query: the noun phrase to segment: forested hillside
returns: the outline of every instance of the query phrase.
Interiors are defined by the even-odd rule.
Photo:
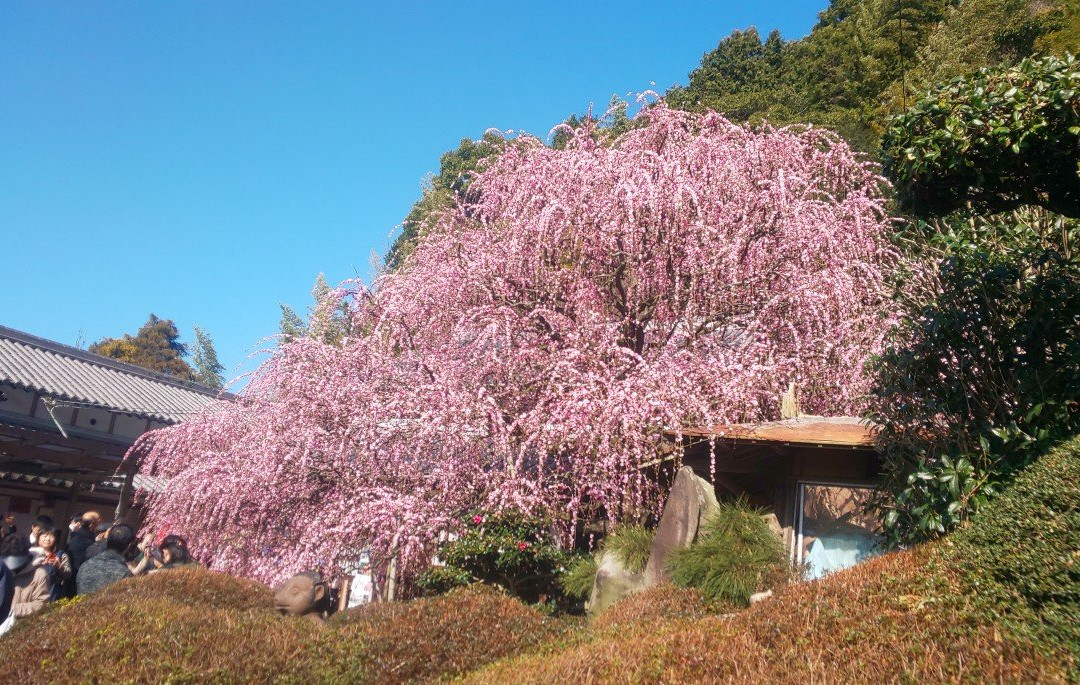
[[[934,85],[983,67],[1012,63],[1036,52],[1076,51],[1078,4],[1075,0],[833,0],[809,35],[799,40],[785,41],[775,30],[763,41],[755,28],[734,32],[703,56],[701,65],[690,73],[688,86],[672,88],[665,96],[674,107],[693,110],[714,109],[736,120],[781,124],[809,122],[835,129],[857,147],[874,153],[887,118],[900,112]]]
[[[802,39],[787,40],[774,30],[764,38],[757,28],[734,31],[703,56],[700,65],[689,73],[689,84],[670,88],[663,96],[672,107],[694,111],[715,110],[736,121],[768,121],[775,124],[811,123],[837,130],[856,148],[876,156],[888,117],[900,113],[934,85],[986,66],[1009,65],[1030,54],[1076,52],[1080,47],[1080,0],[831,0],[810,33]],[[470,176],[489,156],[502,150],[506,142],[489,135],[477,141],[465,137],[457,148],[442,154],[439,170],[411,210],[385,260],[390,269],[398,266],[429,219],[467,189]],[[617,127],[621,119],[609,123]]]

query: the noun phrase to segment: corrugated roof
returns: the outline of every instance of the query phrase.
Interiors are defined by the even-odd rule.
[[[37,392],[44,396],[61,400],[91,405],[119,412],[176,424],[216,400],[220,392],[208,387],[175,379],[171,377],[8,328],[0,325],[0,381]]]
[[[796,444],[833,447],[872,448],[875,444],[875,426],[857,417],[835,417],[806,416],[797,418],[758,424],[740,424],[720,425],[709,428],[688,428],[681,431],[685,437],[714,438],[745,442]]]

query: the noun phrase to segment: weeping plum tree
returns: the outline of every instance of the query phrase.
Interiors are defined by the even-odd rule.
[[[378,565],[394,557],[405,575],[427,565],[440,532],[457,525],[464,511],[513,509],[545,517],[566,540],[584,516],[626,521],[656,508],[661,497],[643,467],[656,458],[663,434],[687,425],[777,418],[779,393],[795,380],[805,411],[846,414],[858,410],[869,383],[863,368],[896,318],[887,286],[901,259],[890,246],[882,179],[839,138],[820,129],[749,130],[714,114],[688,114],[657,105],[644,109],[634,129],[603,145],[586,128],[566,131],[566,148],[554,150],[533,139],[522,139],[475,178],[469,198],[443,214],[396,271],[380,277],[371,288],[348,283],[323,304],[332,310],[347,302],[348,336],[331,346],[315,334],[284,343],[234,404],[222,404],[180,426],[148,434],[134,449],[145,470],[168,479],[168,489],[149,495],[149,525],[187,533],[197,554],[215,568],[269,581],[305,567],[329,570],[369,547]]]

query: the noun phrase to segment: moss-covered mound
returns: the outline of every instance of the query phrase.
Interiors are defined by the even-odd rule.
[[[1011,489],[967,527],[944,541],[880,558],[817,582],[790,585],[771,599],[735,614],[722,614],[697,591],[663,586],[629,597],[594,622],[575,631],[498,592],[474,585],[441,597],[364,608],[336,616],[325,629],[275,614],[268,590],[255,584],[196,569],[126,580],[90,597],[53,607],[20,623],[0,641],[0,683],[107,682],[418,682],[464,675],[467,682],[492,682],[1059,682],[1080,678],[1080,443],[1075,441],[1042,458],[1018,478]]]
[[[678,681],[795,682],[1056,682],[1080,680],[1080,457],[1080,438],[1041,458],[1016,480],[1008,492],[968,526],[946,540],[901,553],[890,554],[818,582],[792,585],[774,598],[735,615],[696,616],[692,598],[665,587],[625,599],[594,624],[589,632],[558,652],[549,650],[499,662],[469,676],[469,682],[557,682],[584,678],[596,682]]]
[[[305,620],[282,617],[273,610],[270,591],[261,585],[200,569],[184,569],[120,582],[93,595],[57,605],[20,622],[0,643],[0,683],[129,682],[188,682],[383,683],[421,681],[457,674],[527,649],[558,631],[560,625],[510,597],[480,586],[460,589],[442,597],[385,605],[375,605],[336,616],[324,630]]]

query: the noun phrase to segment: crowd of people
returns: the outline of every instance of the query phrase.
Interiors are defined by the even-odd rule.
[[[184,538],[169,534],[156,544],[151,534],[138,541],[133,527],[121,522],[103,526],[99,512],[89,511],[70,519],[66,537],[49,516],[37,516],[27,535],[18,531],[10,514],[0,526],[0,635],[6,633],[17,620],[41,610],[48,602],[93,592],[124,578],[147,573],[154,573],[192,563]]]

